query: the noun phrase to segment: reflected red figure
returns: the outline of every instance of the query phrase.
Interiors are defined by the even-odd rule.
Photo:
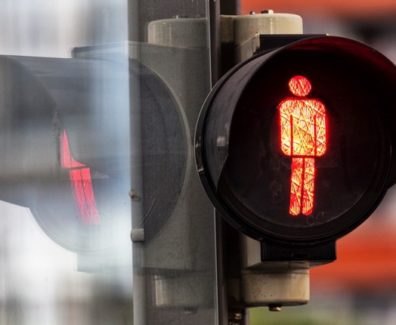
[[[92,181],[90,168],[74,159],[70,149],[68,137],[66,131],[64,131],[60,136],[61,161],[60,161],[62,168],[69,169],[69,175],[75,200],[79,210],[82,221],[87,224],[99,224],[99,215],[96,204]]]
[[[290,185],[290,199],[289,214],[295,216],[302,214],[307,216],[312,214],[314,206],[314,191],[316,170],[315,165],[315,158],[325,155],[327,143],[326,118],[326,110],[324,105],[317,99],[304,98],[310,93],[312,87],[310,82],[305,76],[295,76],[289,80],[289,88],[291,92],[295,97],[289,97],[282,101],[278,106],[280,121],[281,150],[286,155],[292,157]]]

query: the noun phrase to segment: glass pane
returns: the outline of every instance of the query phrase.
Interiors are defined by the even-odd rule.
[[[0,151],[0,179],[1,243],[0,290],[0,324],[132,324],[132,250],[130,238],[131,220],[131,206],[129,193],[131,186],[130,119],[130,73],[127,53],[118,50],[128,39],[127,0],[63,1],[39,0],[7,0],[0,3],[1,44],[0,49]],[[114,44],[118,44],[117,49],[110,52]],[[95,48],[95,56],[88,55]]]
[[[0,324],[139,324],[215,324],[215,271],[213,210],[204,193],[195,170],[193,150],[194,126],[202,103],[210,87],[208,32],[205,0],[177,1],[80,0],[57,1],[45,0],[5,0],[0,3],[1,42],[0,47],[0,210],[1,214],[0,305]]]

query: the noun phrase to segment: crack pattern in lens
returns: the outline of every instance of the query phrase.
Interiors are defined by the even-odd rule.
[[[289,80],[289,89],[295,97],[291,97],[284,100],[280,103],[278,107],[280,118],[280,135],[281,151],[287,156],[292,157],[290,185],[290,197],[289,214],[295,216],[302,214],[307,216],[313,213],[315,197],[315,179],[316,173],[315,162],[315,158],[325,155],[327,147],[326,112],[325,106],[318,99],[312,99],[302,98],[308,95],[311,89],[311,85],[308,79],[302,76],[295,76]]]

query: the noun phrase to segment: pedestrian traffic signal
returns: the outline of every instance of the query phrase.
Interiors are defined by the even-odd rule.
[[[323,36],[304,39],[274,50],[260,53],[234,68],[218,82],[207,99],[199,119],[196,136],[196,155],[198,170],[208,194],[220,213],[233,225],[249,236],[268,243],[279,243],[283,245],[311,245],[331,243],[363,222],[376,208],[387,190],[394,182],[394,172],[396,129],[396,70],[394,64],[382,55],[366,45],[345,38]]]

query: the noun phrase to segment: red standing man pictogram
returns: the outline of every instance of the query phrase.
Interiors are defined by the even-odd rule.
[[[314,192],[316,171],[315,164],[315,158],[325,155],[327,143],[326,118],[326,110],[324,104],[317,99],[305,98],[310,92],[312,87],[310,82],[305,76],[295,76],[290,79],[288,86],[291,92],[295,97],[288,97],[279,104],[281,149],[284,154],[293,158],[292,159],[290,185],[290,199],[289,214],[295,216],[302,214],[307,216],[312,214],[314,206]]]

